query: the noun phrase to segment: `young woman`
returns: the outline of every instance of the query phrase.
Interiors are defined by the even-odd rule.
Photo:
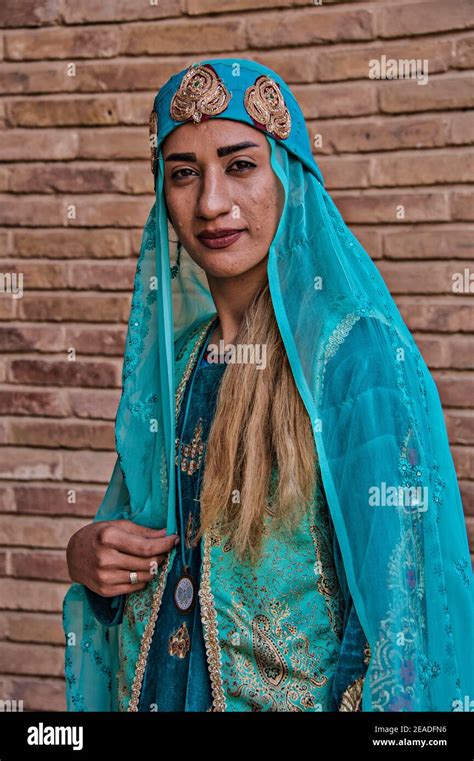
[[[94,521],[72,536],[67,551],[72,584],[64,601],[67,700],[69,710],[178,711],[428,711],[453,710],[456,701],[474,693],[472,571],[459,491],[436,387],[378,271],[335,207],[313,158],[303,115],[288,86],[272,71],[249,60],[219,59],[196,64],[170,78],[156,98],[150,121],[156,200],[145,227],[136,275],[123,370],[123,390],[116,421],[117,462],[108,489]]]

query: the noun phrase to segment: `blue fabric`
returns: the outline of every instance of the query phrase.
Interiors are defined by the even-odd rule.
[[[213,70],[231,96],[229,104],[212,118],[235,119],[264,131],[271,150],[271,167],[284,188],[285,204],[269,251],[267,272],[274,312],[296,385],[311,422],[321,474],[351,599],[372,653],[364,685],[362,709],[366,711],[451,711],[455,701],[474,694],[474,585],[461,498],[436,385],[374,262],[346,225],[324,185],[323,177],[313,158],[301,110],[287,85],[272,70],[248,60],[214,59],[200,64]],[[170,264],[176,263],[176,244],[169,228],[164,193],[163,138],[182,123],[171,118],[170,104],[187,71],[181,71],[162,87],[153,104],[157,115],[155,189],[155,203],[146,222],[136,274],[123,371],[123,391],[116,422],[117,463],[96,520],[129,519],[146,526],[176,531],[176,487],[174,471],[175,421],[175,348],[192,327],[215,315],[216,309],[204,275],[183,248],[179,275],[171,281]],[[73,584],[64,601],[64,632],[75,644],[66,649],[67,705],[73,710],[116,710],[117,698],[111,677],[118,664],[118,628],[95,623],[84,590]],[[283,97],[292,120],[288,138],[278,138],[264,112],[271,113],[272,103],[267,101],[259,124],[248,115],[244,94],[264,74]],[[191,75],[200,77],[194,66]]]
[[[188,614],[181,614],[175,606],[173,597],[175,586],[183,571],[182,552],[179,544],[169,572],[158,618],[152,640],[138,711],[208,711],[213,704],[202,628],[200,602],[196,591],[196,604]],[[192,441],[198,421],[202,422],[201,440],[204,446],[199,465],[190,476],[187,471],[188,461],[184,459],[185,472],[176,470],[176,478],[181,478],[182,492],[182,503],[185,531],[185,536],[180,536],[186,545],[185,559],[188,563],[189,551],[186,540],[186,528],[191,513],[194,529],[199,525],[199,496],[206,442],[214,414],[218,390],[226,365],[217,363],[211,364],[204,359],[193,370],[194,380],[189,413],[183,429],[183,419],[191,387],[191,379],[188,381],[178,421],[177,434],[179,441],[187,444]],[[169,638],[185,623],[190,641],[190,649],[184,658],[169,654]],[[190,571],[199,588],[201,563],[201,545],[199,541],[193,549],[189,563]]]

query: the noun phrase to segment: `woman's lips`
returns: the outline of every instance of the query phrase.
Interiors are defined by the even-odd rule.
[[[197,236],[201,243],[209,249],[219,249],[227,247],[231,245],[240,238],[244,230],[225,230],[221,231],[217,231],[208,233],[204,232]]]

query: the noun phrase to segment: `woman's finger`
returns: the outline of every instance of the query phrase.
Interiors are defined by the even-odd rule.
[[[175,533],[169,536],[154,538],[144,535],[133,534],[124,530],[110,523],[102,527],[97,534],[97,541],[100,546],[110,547],[126,554],[147,558],[169,552],[179,538]]]
[[[110,569],[111,568],[129,571],[131,570],[140,571],[145,571],[154,570],[156,573],[156,568],[163,563],[166,557],[166,554],[157,555],[149,557],[148,558],[124,553],[116,550],[111,550],[107,565]]]

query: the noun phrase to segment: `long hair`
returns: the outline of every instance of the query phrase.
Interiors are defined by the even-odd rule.
[[[266,367],[259,370],[254,362],[228,364],[221,381],[213,420],[207,441],[200,498],[201,508],[201,525],[195,541],[207,531],[217,528],[222,536],[226,536],[237,556],[255,563],[261,551],[266,515],[271,515],[272,527],[292,530],[313,498],[317,473],[315,444],[308,414],[297,390],[275,317],[267,280],[247,309],[235,340],[235,345],[266,345]]]

